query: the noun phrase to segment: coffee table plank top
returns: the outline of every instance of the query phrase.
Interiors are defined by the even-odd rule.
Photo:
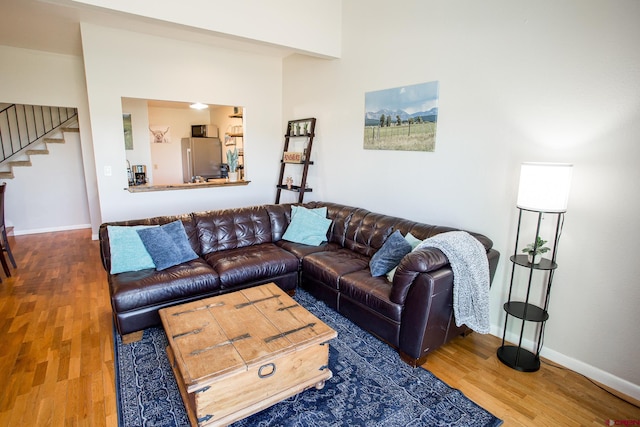
[[[288,342],[288,347],[296,348],[307,345],[311,342],[321,342],[333,338],[337,335],[329,326],[325,324],[290,297],[274,284],[247,289],[242,292],[252,301],[257,301],[254,306],[277,328],[281,336],[270,335],[266,340]]]
[[[302,307],[275,284],[272,283],[160,310],[160,315],[171,346],[174,350],[177,363],[189,392],[193,387],[200,387],[210,378],[219,378],[246,370],[277,355],[295,351],[301,346],[328,341],[336,336],[336,332]]]

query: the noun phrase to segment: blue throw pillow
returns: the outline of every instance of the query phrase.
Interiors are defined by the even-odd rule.
[[[379,250],[372,257],[369,264],[372,276],[374,277],[383,276],[398,265],[402,258],[412,250],[411,245],[402,235],[399,230],[397,230],[389,236]]]
[[[146,249],[155,263],[156,270],[160,271],[179,264],[198,258],[198,256],[193,250],[189,242],[182,221],[178,220],[158,227],[138,230],[138,233]]]
[[[282,238],[289,241],[308,245],[317,246],[327,240],[326,235],[332,221],[326,218],[326,207],[312,210],[299,206],[292,206],[292,212],[291,221]]]
[[[146,269],[155,268],[155,264],[147,251],[136,231],[144,228],[148,228],[151,226],[107,226],[109,238],[111,261],[111,266],[110,273],[115,274]]]

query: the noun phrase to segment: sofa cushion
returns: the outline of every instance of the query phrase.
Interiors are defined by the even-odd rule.
[[[151,226],[107,226],[109,236],[109,240],[111,259],[111,266],[110,273],[115,274],[132,271],[155,268],[154,261],[146,249],[140,237],[137,232],[137,230]]]
[[[291,204],[271,204],[263,206],[269,215],[272,237],[272,241],[277,242],[281,241],[283,235],[291,219]]]
[[[260,206],[194,213],[193,217],[198,231],[202,256],[212,252],[263,244],[272,242],[271,222],[267,210]]]
[[[403,237],[399,230],[397,230],[389,236],[381,247],[372,257],[369,263],[372,277],[375,277],[383,276],[396,267],[403,257],[412,250],[411,244]]]
[[[304,274],[317,280],[334,289],[339,289],[339,278],[346,274],[361,270],[366,270],[367,274],[370,274],[368,268],[369,258],[347,249],[343,248],[331,251],[317,252],[306,256],[302,261]]]
[[[205,260],[219,275],[222,289],[227,289],[241,284],[259,281],[293,273],[297,273],[299,262],[297,257],[272,243],[267,243],[248,247],[214,252],[205,255]]]
[[[199,294],[206,296],[220,290],[220,282],[217,273],[203,260],[198,258],[161,271],[151,270],[145,270],[133,272],[128,272],[116,275],[109,275],[109,280],[113,309],[117,312],[124,312],[130,310],[135,310],[168,302],[174,301],[178,302],[182,300]]]
[[[316,246],[327,240],[327,233],[332,221],[326,218],[326,208],[308,209],[301,206],[292,206],[292,210],[291,221],[281,239],[287,240],[292,242]]]
[[[389,298],[392,287],[385,277],[372,277],[367,270],[362,270],[355,272],[346,274],[340,278],[340,292],[351,299],[395,322],[400,322],[402,314],[402,305],[392,302]]]
[[[317,246],[313,246],[297,243],[292,242],[284,240],[279,240],[281,241],[276,242],[276,245],[295,255],[301,262],[307,255],[318,252],[329,251],[336,250],[341,248],[338,244],[334,243],[324,242]]]
[[[137,231],[145,247],[153,260],[158,271],[198,258],[198,256],[193,250],[189,242],[183,224],[179,219],[175,221],[158,227],[140,229]]]
[[[356,212],[350,220],[346,236],[345,247],[369,257],[373,256],[375,252],[379,250],[387,239],[394,231],[399,230],[405,234],[409,230],[413,222],[400,218],[393,217],[386,215],[368,212],[363,217],[359,217],[360,212]]]

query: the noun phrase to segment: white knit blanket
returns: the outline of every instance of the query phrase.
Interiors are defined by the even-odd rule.
[[[447,256],[453,272],[453,307],[457,327],[465,324],[476,332],[484,334],[489,333],[490,324],[489,315],[489,289],[490,281],[489,266],[485,248],[480,242],[468,233],[463,231],[453,231],[436,235],[423,241],[416,249],[427,247],[431,247],[439,249]]]

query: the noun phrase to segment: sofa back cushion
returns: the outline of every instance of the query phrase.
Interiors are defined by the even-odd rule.
[[[264,205],[244,208],[230,209],[193,213],[193,217],[198,233],[202,256],[212,252],[249,246],[272,242],[272,233],[270,217]]]
[[[291,220],[291,208],[292,204],[271,204],[264,206],[269,216],[271,225],[272,241],[275,242],[281,240]]]
[[[354,251],[360,254],[371,257],[380,249],[386,240],[394,231],[399,230],[404,237],[413,223],[404,219],[376,213],[366,212],[359,212],[358,215],[354,215],[347,228],[347,241],[345,245]]]
[[[452,231],[457,231],[460,230],[452,227],[440,226],[436,226],[418,223],[415,223],[409,231],[413,234],[412,235],[421,240],[429,238],[441,233]],[[493,244],[492,240],[481,234],[473,232],[468,232],[473,236],[481,242],[487,251],[492,248]]]
[[[328,234],[329,241],[340,245],[365,256],[371,256],[380,249],[389,235],[398,229],[404,237],[410,232],[413,236],[421,240],[428,238],[440,233],[458,230],[452,227],[430,225],[396,217],[371,212],[365,209],[333,203],[319,202],[310,202],[303,205],[310,209],[326,206],[328,211],[327,215],[333,222]],[[484,246],[488,250],[492,248],[493,242],[485,236],[471,232]]]

